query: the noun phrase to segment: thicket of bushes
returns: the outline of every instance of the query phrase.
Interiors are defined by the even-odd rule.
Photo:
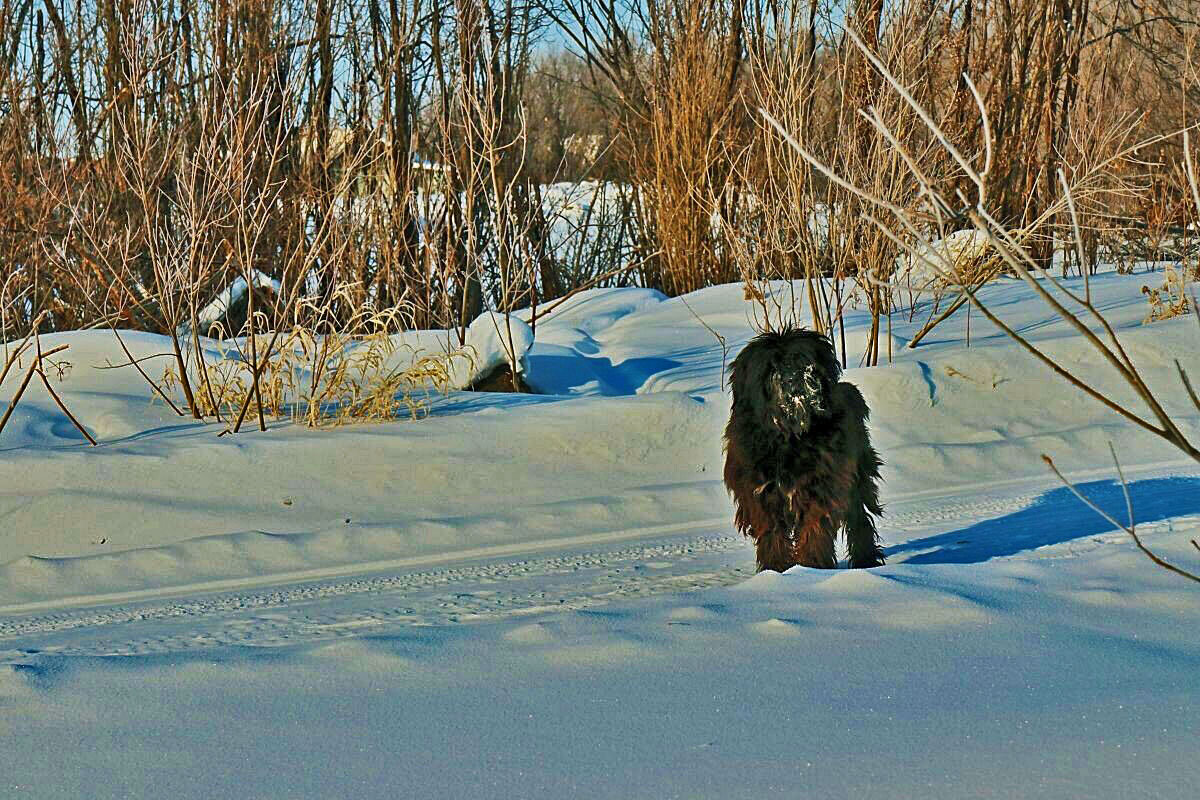
[[[528,3],[491,0],[127,0],[69,4],[47,0],[0,0],[0,340],[20,337],[39,318],[43,332],[99,325],[167,332],[194,330],[199,306],[237,276],[269,275],[282,291],[259,299],[258,330],[300,317],[310,330],[333,329],[365,307],[403,307],[399,325],[461,328],[483,309],[543,305],[583,285],[639,284],[678,294],[718,282],[803,278],[818,325],[832,330],[850,290],[881,319],[902,301],[891,286],[852,280],[864,271],[890,277],[903,250],[864,217],[862,199],[815,173],[760,112],[764,111],[837,173],[914,214],[939,236],[965,224],[965,218],[925,216],[914,166],[948,198],[969,184],[961,169],[844,35],[850,25],[965,154],[991,163],[988,205],[1045,264],[1060,247],[1071,270],[1090,269],[1100,254],[1120,258],[1151,256],[1178,244],[1191,217],[1179,136],[1125,149],[1191,124],[1200,87],[1192,58],[1200,17],[1198,0],[950,0],[819,2],[815,0],[551,0]],[[1069,246],[1071,223],[1058,205],[1060,170],[1072,182],[1084,247]],[[595,180],[582,203],[547,184]],[[862,112],[872,107],[898,140],[890,143]],[[880,358],[877,336],[864,356],[869,364]]]

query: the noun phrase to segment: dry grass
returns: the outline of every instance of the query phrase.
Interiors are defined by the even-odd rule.
[[[257,376],[262,413],[315,427],[344,425],[352,422],[392,420],[405,415],[415,420],[427,414],[433,395],[446,393],[450,388],[456,359],[472,360],[465,348],[442,353],[420,353],[397,339],[396,333],[408,327],[407,312],[403,307],[376,310],[368,305],[360,308],[346,320],[333,324],[323,321],[323,303],[310,299],[299,301],[292,326],[279,337],[276,347],[268,344],[277,334],[262,333],[266,319],[260,314],[256,327],[257,351],[268,353]],[[229,421],[238,414],[250,393],[254,380],[250,345],[250,321],[234,336],[227,336],[216,325],[212,344],[220,356],[215,360],[206,357],[202,381],[210,390],[196,394],[200,415]],[[169,391],[180,385],[174,363],[166,368],[161,381]],[[345,285],[337,290],[339,295],[353,290]]]
[[[1141,291],[1146,296],[1150,308],[1143,324],[1169,319],[1190,313],[1191,309],[1186,290],[1186,281],[1182,272],[1169,265],[1164,272],[1164,282],[1160,287],[1154,288],[1143,284]]]

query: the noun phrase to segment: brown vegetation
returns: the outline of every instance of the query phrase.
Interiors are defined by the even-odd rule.
[[[637,283],[674,293],[745,279],[760,300],[760,325],[785,326],[807,304],[817,327],[835,334],[843,364],[854,355],[875,364],[883,355],[882,330],[913,301],[890,280],[903,250],[864,218],[862,198],[813,170],[759,112],[762,109],[811,154],[876,195],[916,213],[924,201],[913,168],[952,201],[936,215],[917,216],[933,238],[968,226],[957,198],[974,190],[962,169],[907,104],[885,88],[842,24],[856,32],[965,154],[990,163],[986,204],[1010,230],[1024,231],[1037,263],[1048,265],[1055,247],[1067,254],[1064,269],[1090,271],[1102,253],[1117,260],[1179,259],[1190,249],[1188,191],[1177,137],[1114,159],[1133,141],[1147,140],[1191,123],[1199,89],[1192,58],[1200,4],[1017,0],[563,0],[561,3],[460,2],[460,0],[101,0],[93,5],[0,0],[0,319],[4,338],[22,337],[38,317],[43,331],[101,325],[171,334],[178,375],[204,332],[194,323],[199,307],[236,277],[258,271],[279,282],[278,296],[249,293],[246,333],[282,328],[304,301],[326,324],[348,321],[364,307],[403,308],[406,324],[459,330],[485,308],[539,307],[581,286]],[[864,354],[848,354],[836,333],[848,302],[865,304],[876,320]],[[544,192],[555,181],[595,180],[605,199],[570,214]],[[1076,190],[1081,247],[1070,246],[1071,216],[1055,204],[1060,170]],[[766,280],[802,279],[788,298],[763,290]],[[183,403],[194,416],[206,387],[185,382]]]

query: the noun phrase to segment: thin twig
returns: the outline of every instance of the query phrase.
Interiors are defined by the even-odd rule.
[[[37,371],[47,391],[63,413],[89,442],[93,446],[98,446],[97,442],[69,410],[59,395],[53,388],[43,370],[39,367]]]
[[[120,346],[130,362],[152,388],[168,405],[178,416],[182,417],[186,416],[153,379],[142,369],[138,360],[133,357],[114,325],[110,327]]]
[[[12,414],[26,389],[33,375],[37,369],[38,361],[34,360],[26,371],[22,382],[13,396],[4,414],[0,419],[0,432],[2,432]]]
[[[1183,150],[1185,165],[1185,171],[1197,213],[1200,213],[1200,188],[1197,184],[1196,172],[1191,153],[1190,140],[1189,132],[1186,128],[1183,132]]]
[[[1177,368],[1181,380],[1190,399],[1197,411],[1200,411],[1200,398],[1192,385],[1187,373],[1177,358],[1174,362]]]
[[[151,360],[157,358],[173,358],[175,354],[169,353],[158,353],[140,358],[135,360],[120,364],[112,364],[111,362],[101,365],[92,365],[92,369],[103,370],[119,369],[135,365],[135,361],[139,363]]]
[[[725,381],[726,365],[728,354],[728,346],[726,338],[709,325],[691,306],[686,300],[684,295],[679,295],[679,299],[685,306],[696,320],[717,340],[722,350],[722,362],[721,381],[720,386],[723,391],[725,387]]]
[[[4,367],[0,372],[0,384],[2,384],[11,368],[30,345],[30,341],[35,335],[41,323],[48,314],[48,311],[42,311],[32,322],[29,332],[17,347],[10,352]]]
[[[969,75],[963,72],[962,76],[971,93],[974,100],[982,122],[983,132],[983,139],[985,150],[985,165],[983,170],[980,174],[982,178],[986,178],[990,173],[993,161],[993,139],[989,116],[981,94]]]
[[[1060,167],[1057,172],[1069,210],[1076,252],[1080,271],[1084,281],[1086,303],[1090,306],[1091,300],[1089,270],[1084,262],[1084,248],[1074,200],[1064,170]]]
[[[16,364],[20,357],[31,346],[27,343],[23,343],[11,352],[2,370],[0,370],[0,385],[2,385],[12,367]]]

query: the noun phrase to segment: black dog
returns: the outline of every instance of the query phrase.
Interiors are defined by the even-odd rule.
[[[873,517],[881,514],[877,486],[881,461],[870,443],[865,423],[870,412],[858,388],[839,380],[841,371],[830,339],[812,331],[790,328],[757,336],[742,351],[732,364],[733,407],[724,435],[726,456],[724,481],[736,504],[736,527],[755,541],[758,569],[783,571],[797,564],[820,568],[836,567],[835,541],[839,528],[845,527],[851,567],[873,567],[885,563]]]

